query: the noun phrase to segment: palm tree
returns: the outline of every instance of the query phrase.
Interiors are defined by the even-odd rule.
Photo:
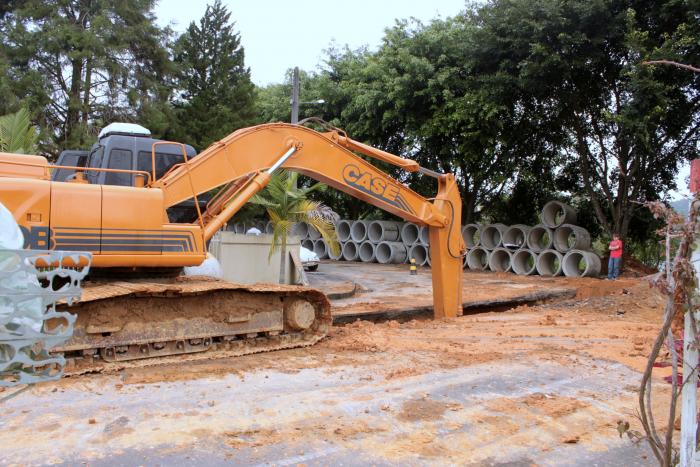
[[[25,154],[34,154],[37,150],[37,142],[38,134],[35,127],[31,126],[30,115],[26,108],[21,108],[18,112],[11,114],[0,116],[0,151],[5,152]]]
[[[274,174],[266,188],[251,199],[251,203],[265,207],[273,227],[273,238],[269,256],[271,257],[278,248],[281,252],[280,280],[284,282],[285,277],[287,254],[287,236],[291,234],[295,224],[303,222],[317,229],[323,239],[327,242],[334,254],[339,253],[339,247],[333,222],[338,216],[323,203],[309,199],[309,194],[315,191],[322,191],[326,189],[326,185],[316,183],[309,187],[298,187],[298,173],[281,170]]]

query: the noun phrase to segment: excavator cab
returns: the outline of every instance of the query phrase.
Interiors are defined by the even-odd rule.
[[[165,144],[164,141],[152,138],[149,130],[139,125],[126,123],[112,123],[101,131],[96,142],[89,151],[83,150],[65,150],[59,156],[56,165],[67,167],[84,167],[94,169],[114,169],[155,173],[155,180],[159,179],[174,166],[184,162],[183,146],[188,159],[194,158],[197,154],[194,148],[188,145]],[[144,175],[136,173],[89,170],[83,171],[71,168],[60,168],[52,172],[52,181],[86,183],[101,185],[143,187],[146,182]],[[194,200],[187,200],[167,209],[167,213],[171,222],[193,222],[197,217]],[[201,210],[205,208],[209,196],[203,195],[198,200]],[[154,147],[156,148],[155,157],[151,154]]]

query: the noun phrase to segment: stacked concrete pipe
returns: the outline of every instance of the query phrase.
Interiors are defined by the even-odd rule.
[[[566,253],[562,261],[562,265],[564,273],[567,277],[597,277],[600,275],[601,267],[601,261],[599,256],[595,253],[591,251],[585,251],[572,249]]]
[[[382,242],[396,242],[401,241],[402,223],[393,221],[386,221],[376,220],[369,223],[367,233],[368,240],[373,243],[378,244]]]
[[[308,240],[313,242],[313,252],[321,259],[325,259],[329,258],[329,249],[327,243],[322,239],[318,239],[314,240],[308,239]]]
[[[557,276],[562,274],[562,264],[563,256],[556,250],[548,249],[541,252],[537,258],[536,268],[539,275],[544,276]]]
[[[536,266],[537,264],[537,255],[532,251],[528,249],[521,249],[516,251],[512,255],[512,271],[519,275],[531,275],[537,272]]]
[[[409,248],[408,255],[409,260],[411,258],[415,259],[417,266],[424,266],[428,265],[429,257],[428,247],[420,243],[416,243]]]
[[[359,257],[359,244],[353,241],[349,241],[342,245],[342,255],[344,260],[349,261],[357,261]]]
[[[342,243],[346,242],[350,240],[351,228],[352,221],[346,220],[339,220],[336,225],[336,233],[339,241]]]
[[[376,250],[377,246],[373,243],[369,241],[361,242],[358,253],[359,260],[363,262],[377,262]]]
[[[507,272],[511,270],[512,264],[512,253],[506,248],[495,248],[489,256],[489,261],[488,263],[489,269],[495,272]]]
[[[410,223],[404,223],[401,228],[401,233],[400,237],[402,242],[408,247],[409,247],[419,242],[420,228],[416,224]]]
[[[489,266],[489,259],[490,253],[487,249],[478,246],[471,249],[469,249],[466,258],[467,263],[467,267],[472,270],[486,270]]]
[[[481,246],[487,249],[492,250],[496,249],[502,245],[502,238],[503,234],[507,228],[507,226],[503,224],[499,223],[489,224],[483,227],[480,237],[481,242]]]
[[[358,220],[351,223],[350,234],[351,240],[356,243],[364,242],[367,238],[367,232],[369,221]]]
[[[527,247],[535,253],[540,253],[545,250],[552,248],[553,236],[553,230],[543,224],[537,224],[529,230],[527,238]]]
[[[480,237],[483,226],[478,224],[466,224],[462,229],[462,235],[466,248],[469,249],[476,247],[480,245]]]
[[[565,253],[571,250],[582,250],[589,251],[591,247],[591,240],[590,235],[587,230],[582,227],[569,224],[563,224],[554,231],[553,240],[554,248],[561,252]]]
[[[408,252],[406,246],[401,242],[393,242],[385,241],[378,244],[376,248],[376,258],[379,263],[384,264],[398,264],[405,263],[408,259]]]
[[[575,224],[577,219],[577,214],[573,207],[558,201],[554,200],[545,204],[542,210],[541,217],[542,223],[554,230],[564,224]]]
[[[531,228],[529,226],[521,224],[516,224],[506,228],[502,235],[502,244],[505,248],[514,249],[519,249],[527,246],[527,238]]]

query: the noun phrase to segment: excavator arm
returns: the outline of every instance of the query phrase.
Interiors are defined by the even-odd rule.
[[[461,234],[461,201],[454,175],[437,173],[421,167],[416,161],[405,159],[352,140],[341,131],[336,129],[321,133],[302,126],[278,123],[257,126],[240,130],[215,143],[194,158],[174,167],[160,179],[151,182],[150,187],[162,189],[165,208],[170,207],[218,187],[223,187],[199,216],[204,241],[208,240],[255,194],[266,186],[273,172],[280,168],[299,172],[406,220],[428,228],[431,252],[434,311],[436,317],[451,317],[461,315],[461,281],[464,246]],[[358,156],[355,151],[412,172],[419,172],[437,179],[437,194],[432,200],[426,199]]]

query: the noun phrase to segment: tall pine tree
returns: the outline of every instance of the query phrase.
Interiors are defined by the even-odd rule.
[[[205,13],[198,23],[192,22],[185,33],[177,40],[175,48],[175,62],[180,66],[179,85],[181,100],[177,103],[179,128],[177,132],[178,139],[193,145],[200,150],[237,129],[254,123],[256,116],[254,103],[255,99],[255,88],[250,79],[250,70],[244,64],[244,51],[240,41],[240,34],[235,32],[230,11],[218,0],[212,5],[208,5]]]

